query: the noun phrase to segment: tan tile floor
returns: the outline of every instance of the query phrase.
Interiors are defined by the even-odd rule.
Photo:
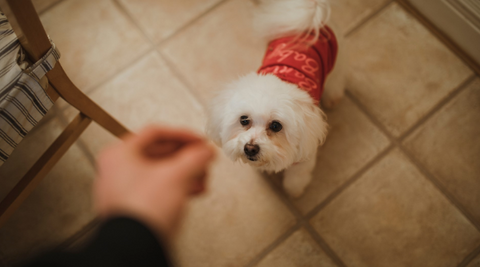
[[[347,96],[336,109],[327,112],[331,128],[326,144],[320,148],[314,181],[303,197],[294,201],[286,197],[276,179],[259,174],[247,166],[232,163],[223,156],[219,157],[213,167],[207,195],[193,201],[173,251],[175,260],[180,267],[272,266],[480,266],[480,81],[467,66],[393,0],[336,0],[333,5],[332,19],[345,35],[352,61]],[[136,130],[149,123],[181,126],[201,133],[205,122],[205,99],[223,83],[257,68],[263,54],[264,43],[256,37],[250,23],[255,0],[141,0],[34,0],[45,27],[62,52],[62,63],[74,81],[92,98],[131,129]],[[75,248],[90,236],[97,223],[91,206],[90,188],[94,175],[94,156],[101,148],[116,139],[93,123],[0,232],[0,267],[48,248],[57,246]],[[4,196],[40,153],[76,112],[60,102],[19,147],[9,162],[0,169],[0,197]]]

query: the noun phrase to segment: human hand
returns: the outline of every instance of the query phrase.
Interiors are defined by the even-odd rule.
[[[187,131],[156,127],[149,127],[142,130],[136,135],[128,135],[124,140],[109,147],[100,153],[97,161],[98,167],[98,177],[94,185],[94,199],[96,208],[102,217],[123,216],[130,216],[146,224],[164,238],[171,238],[179,223],[184,205],[189,198],[204,191],[207,167],[214,157],[214,149],[198,136]]]

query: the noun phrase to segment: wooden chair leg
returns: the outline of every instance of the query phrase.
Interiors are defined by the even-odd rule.
[[[80,112],[72,121],[40,158],[30,169],[27,173],[16,185],[2,201],[0,204],[0,227],[4,224],[13,213],[37,186],[46,175],[66,152],[90,123],[92,120]]]
[[[47,75],[49,82],[55,89],[61,97],[74,107],[104,128],[116,136],[120,137],[130,132],[125,127],[94,102],[72,83],[64,71],[59,61],[56,65]]]

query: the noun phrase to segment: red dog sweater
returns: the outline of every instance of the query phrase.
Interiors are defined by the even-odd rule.
[[[257,73],[262,74],[274,74],[282,80],[291,83],[295,84],[300,88],[308,92],[318,105],[324,89],[324,84],[327,76],[333,68],[337,54],[338,46],[337,41],[333,32],[329,27],[326,26],[320,30],[319,38],[314,44],[310,46],[298,43],[298,40],[305,42],[302,38],[294,37],[286,37],[277,39],[270,42],[262,64]]]

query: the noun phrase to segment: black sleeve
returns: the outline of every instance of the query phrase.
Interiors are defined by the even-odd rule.
[[[78,267],[83,266],[94,267],[99,266],[106,267],[155,266],[166,267],[170,265],[165,252],[157,238],[146,226],[132,219],[126,218],[116,218],[105,223],[100,229],[97,235],[91,243],[81,251],[73,253],[65,252],[52,252],[36,259],[22,266],[29,267],[39,267],[43,266],[54,267]]]

